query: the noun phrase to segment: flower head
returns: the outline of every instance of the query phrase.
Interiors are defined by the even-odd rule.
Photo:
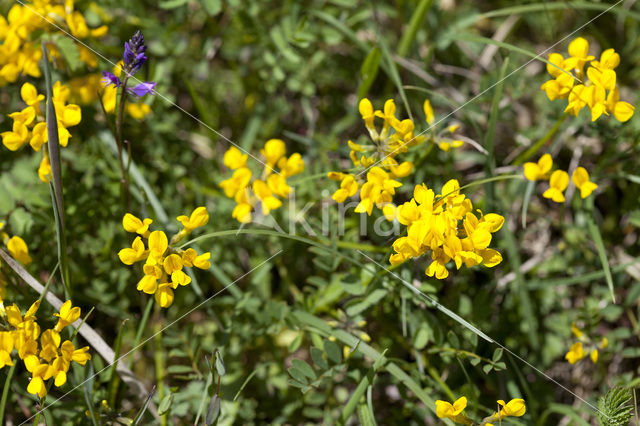
[[[155,82],[142,82],[135,86],[127,88],[127,92],[138,97],[141,97],[147,94],[153,94],[156,84]]]
[[[119,77],[108,71],[103,71],[103,77],[104,77],[101,82],[102,82],[105,87],[107,86],[114,85],[117,89],[122,83]]]
[[[127,43],[125,41],[123,58],[125,67],[125,72],[130,75],[135,74],[146,61],[148,59],[145,55],[146,47],[142,33],[138,29]]]
[[[551,199],[555,202],[559,203],[563,203],[565,199],[563,192],[565,191],[568,185],[569,181],[569,177],[566,171],[561,170],[557,170],[552,173],[549,181],[550,187],[543,193],[543,197]]]
[[[572,181],[580,191],[581,196],[583,199],[589,196],[598,186],[598,185],[594,183],[589,180],[589,175],[587,171],[584,167],[579,167],[572,173]]]

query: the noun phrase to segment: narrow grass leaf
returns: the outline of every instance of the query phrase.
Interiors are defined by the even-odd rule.
[[[591,216],[587,221],[589,233],[590,233],[597,250],[598,255],[602,265],[603,270],[610,293],[612,301],[615,305],[616,301],[614,291],[612,274],[610,268],[608,259],[600,231]]]

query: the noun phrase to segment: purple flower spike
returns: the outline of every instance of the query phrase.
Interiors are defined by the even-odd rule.
[[[154,82],[144,82],[139,84],[134,87],[127,88],[127,92],[131,94],[136,96],[141,97],[147,94],[153,94],[156,83]]]
[[[138,30],[131,38],[129,41],[125,42],[123,58],[125,66],[125,71],[130,75],[135,74],[146,61],[148,59],[145,55],[146,47],[144,43],[144,38],[141,32]]]
[[[103,71],[103,77],[104,77],[101,82],[107,87],[111,85],[111,84],[115,85],[116,88],[120,87],[121,83],[121,80],[116,76],[112,73],[107,71]]]

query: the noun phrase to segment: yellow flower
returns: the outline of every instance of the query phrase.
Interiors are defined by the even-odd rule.
[[[572,181],[580,191],[581,195],[583,199],[589,196],[598,186],[598,185],[594,183],[589,180],[589,175],[585,168],[579,167],[572,173]]]
[[[81,311],[79,307],[72,307],[72,303],[71,300],[67,300],[61,307],[59,313],[54,313],[53,315],[59,318],[57,323],[55,327],[55,331],[59,332],[65,327],[75,322],[81,316]]]
[[[340,203],[344,202],[347,198],[352,196],[356,194],[359,188],[358,184],[355,179],[353,175],[345,175],[342,181],[339,189],[331,196],[336,202]]]
[[[433,109],[428,99],[425,99],[423,106],[423,108],[425,115],[426,122],[430,125],[432,125],[435,121]]]
[[[265,158],[268,166],[271,167],[275,166],[279,159],[285,155],[286,151],[286,147],[284,141],[277,139],[271,139],[266,142],[264,148],[260,151]]]
[[[525,400],[518,398],[512,400],[505,404],[504,400],[497,400],[498,404],[503,407],[500,412],[500,418],[503,418],[509,416],[519,417],[524,415],[526,411]]]
[[[571,347],[569,351],[565,356],[565,360],[566,359],[572,364],[574,364],[586,356],[586,354],[583,349],[583,345],[582,342],[575,342]]]
[[[139,234],[144,237],[148,237],[149,233],[149,226],[153,221],[152,219],[146,218],[142,220],[133,215],[127,212],[124,216],[122,221],[123,227],[127,232]]]
[[[225,180],[220,183],[220,187],[222,187],[227,197],[233,197],[239,192],[243,190],[247,187],[251,180],[252,173],[247,167],[242,167],[236,170],[235,170],[231,178]]]
[[[11,332],[5,331],[0,331],[0,369],[7,365],[12,366],[13,362],[10,355],[14,347],[14,340]]]
[[[561,203],[565,201],[565,198],[563,193],[568,186],[569,178],[568,174],[564,171],[560,170],[557,170],[552,173],[549,183],[551,187],[543,193],[543,197],[551,199],[555,202]]]
[[[553,163],[552,158],[550,154],[544,154],[538,161],[537,163],[529,162],[524,163],[524,174],[527,179],[531,181],[546,179],[552,167]]]
[[[571,69],[575,69],[582,72],[584,66],[587,62],[591,61],[596,58],[588,54],[589,48],[589,44],[587,40],[581,37],[578,37],[571,42],[568,48],[568,50],[570,57],[565,60],[565,66]]]
[[[252,187],[253,191],[258,198],[261,202],[262,206],[262,211],[264,215],[268,215],[270,211],[278,208],[283,204],[278,198],[274,197],[272,192],[268,185],[264,181],[260,180],[255,180]]]
[[[196,208],[189,217],[182,215],[177,217],[177,220],[180,221],[183,226],[186,233],[190,233],[196,228],[204,226],[208,223],[209,219],[209,215],[205,207],[201,206]]]
[[[149,253],[145,248],[146,247],[139,236],[133,241],[131,248],[125,248],[120,250],[118,254],[119,257],[122,262],[127,265],[131,265],[148,257]]]
[[[375,119],[374,110],[372,104],[367,98],[363,98],[359,103],[359,111],[362,117],[365,122],[365,126],[369,129],[374,129],[374,117]]]
[[[223,157],[223,161],[226,167],[232,170],[239,169],[237,168],[245,167],[248,156],[248,154],[243,154],[238,148],[231,146],[225,153]]]
[[[23,239],[17,236],[12,236],[7,243],[7,248],[12,257],[13,257],[24,265],[28,265],[32,260],[29,254],[27,245]]]
[[[149,259],[153,262],[150,264],[160,263],[168,247],[168,240],[166,234],[162,231],[154,231],[150,233],[148,238],[149,250]]]
[[[463,412],[467,405],[467,398],[463,396],[458,399],[452,404],[446,401],[438,400],[435,402],[436,406],[436,415],[440,418],[448,418],[455,421],[457,416]]]
[[[28,371],[32,373],[32,377],[26,391],[31,394],[38,395],[39,398],[42,398],[46,395],[47,391],[44,381],[51,377],[49,364],[41,363],[37,356],[32,355],[23,360]]]

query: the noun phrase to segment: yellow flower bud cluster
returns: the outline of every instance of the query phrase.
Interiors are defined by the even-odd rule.
[[[569,177],[568,173],[562,170],[557,170],[549,175],[553,165],[552,157],[548,154],[544,154],[536,163],[530,162],[524,163],[524,174],[526,179],[531,181],[544,180],[549,179],[549,188],[543,193],[543,197],[553,200],[554,202],[561,203],[565,202],[564,192],[567,188],[569,183]],[[576,187],[580,190],[581,198],[586,198],[599,186],[591,181],[587,170],[583,167],[577,167],[574,171],[571,178]]]
[[[261,150],[265,166],[260,179],[253,179],[252,171],[246,165],[248,154],[244,154],[235,147],[231,147],[225,152],[223,160],[226,167],[234,171],[232,177],[221,182],[220,186],[224,191],[226,196],[235,200],[236,205],[231,216],[242,223],[248,223],[252,221],[252,212],[257,204],[260,203],[262,212],[265,216],[282,205],[280,198],[287,197],[293,189],[285,181],[290,177],[300,173],[304,170],[305,164],[299,152],[287,157],[285,143],[279,139],[269,139]],[[279,171],[275,170],[276,165]]]
[[[0,241],[6,246],[9,253],[12,257],[24,265],[31,264],[32,260],[29,254],[28,248],[26,242],[20,237],[15,235],[10,237],[9,234],[3,231],[4,223],[0,221]]]
[[[466,397],[462,396],[452,404],[446,401],[438,400],[435,402],[436,406],[436,415],[440,418],[446,418],[458,423],[469,425],[476,424],[464,412],[468,402]],[[496,401],[502,408],[492,415],[485,418],[477,424],[482,426],[493,426],[493,422],[498,422],[507,417],[522,417],[526,412],[526,408],[525,401],[520,398],[510,400],[507,404],[502,400]]]
[[[39,103],[44,100],[45,96],[38,93],[36,87],[30,83],[24,83],[21,88],[20,93],[22,99],[27,106],[20,111],[14,112],[8,115],[13,121],[12,131],[2,132],[0,136],[5,147],[12,151],[16,151],[28,143],[36,152],[41,150],[44,144],[48,142],[47,126],[43,112]],[[74,104],[66,104],[70,94],[69,88],[57,81],[52,88],[53,96],[53,102],[56,114],[59,142],[62,147],[66,147],[71,136],[67,128],[79,124],[81,120],[81,110],[79,106]],[[47,149],[43,149],[43,157],[37,173],[43,182],[48,182],[51,170]]]
[[[56,388],[66,384],[68,371],[72,361],[84,366],[91,356],[88,352],[89,346],[77,349],[69,339],[63,342],[60,334],[63,329],[79,319],[81,312],[79,307],[72,307],[72,303],[69,299],[61,307],[59,312],[53,315],[59,318],[56,327],[42,331],[37,322],[36,314],[40,304],[37,300],[23,316],[19,308],[16,304],[7,307],[0,315],[7,331],[0,331],[0,368],[13,365],[12,354],[14,350],[32,376],[27,388],[28,392],[42,398],[47,394],[47,386],[46,381],[53,378]]]
[[[397,265],[411,258],[417,258],[431,250],[432,261],[425,272],[427,276],[443,279],[449,275],[446,265],[450,260],[454,260],[457,270],[464,264],[469,267],[481,264],[491,268],[503,261],[500,252],[488,247],[492,239],[492,234],[498,231],[504,223],[504,216],[492,213],[484,215],[478,210],[480,214],[479,219],[474,212],[472,202],[461,193],[458,181],[454,179],[447,182],[442,188],[442,194],[437,194],[423,184],[416,186],[411,200],[398,207],[398,219],[400,223],[407,226],[407,235],[399,238],[392,244],[396,253],[391,255],[390,264]]]
[[[164,308],[170,307],[174,299],[174,290],[179,286],[186,286],[191,282],[191,278],[183,271],[183,267],[196,267],[202,269],[208,269],[211,265],[209,261],[211,253],[198,254],[194,249],[190,248],[183,250],[172,246],[194,230],[208,223],[209,215],[204,207],[197,207],[189,217],[182,215],[177,218],[183,226],[182,230],[173,237],[170,244],[166,234],[162,231],[150,231],[151,219],[147,218],[142,220],[127,212],[123,218],[123,227],[128,232],[138,234],[130,247],[120,250],[118,255],[123,264],[130,265],[140,261],[146,261],[143,267],[144,275],[137,285],[137,290],[149,294],[153,294],[157,303]]]
[[[542,85],[541,89],[545,91],[550,100],[563,99],[568,99],[568,104],[565,111],[577,116],[582,108],[587,107],[591,110],[592,121],[596,120],[603,114],[608,115],[612,113],[617,120],[624,122],[630,119],[634,112],[634,106],[626,102],[620,101],[619,89],[616,83],[616,75],[615,68],[620,64],[620,56],[613,48],[603,51],[599,61],[595,61],[595,56],[589,55],[589,44],[586,39],[579,37],[571,42],[568,49],[569,57],[565,59],[562,54],[552,52],[549,56],[549,63],[546,68],[548,72],[553,78]],[[585,73],[585,67],[588,63],[588,66]]]
[[[41,32],[54,32],[58,30],[48,20],[53,22],[76,38],[103,37],[109,29],[104,25],[94,29],[89,28],[82,13],[74,9],[74,0],[59,1],[39,0],[24,4],[15,4],[11,7],[6,17],[0,15],[0,87],[16,81],[20,75],[27,75],[33,77],[41,77],[41,72],[37,63],[43,58],[39,39],[34,38],[34,34]],[[77,43],[78,52],[80,60],[92,67],[97,67],[97,58],[90,50]],[[60,58],[60,52],[50,41],[48,48],[54,58]],[[60,65],[64,66],[64,61],[59,61]]]
[[[589,355],[589,356],[593,363],[597,363],[599,356],[599,351],[608,347],[608,339],[603,336],[599,343],[594,341],[577,327],[575,323],[572,323],[571,328],[572,332],[579,341],[575,342],[565,356],[565,359],[569,361],[570,364],[574,364]]]

